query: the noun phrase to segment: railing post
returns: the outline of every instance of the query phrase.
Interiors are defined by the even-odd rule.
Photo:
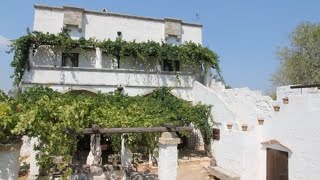
[[[176,137],[174,132],[163,132],[160,138],[159,139],[159,157],[158,170],[158,174],[159,180],[176,180],[177,175],[178,161],[178,153],[177,146],[180,142],[180,139]]]
[[[121,137],[121,163],[122,167],[125,167],[131,169],[132,167],[133,154],[132,153],[129,149],[125,147],[125,140],[126,142],[125,134],[122,134]]]
[[[33,180],[38,179],[39,173],[40,168],[39,167],[37,164],[37,162],[36,157],[39,152],[40,151],[34,150],[34,147],[39,145],[39,138],[37,137],[32,137],[30,141],[30,170],[29,175],[27,179],[29,180]]]
[[[100,48],[96,48],[96,61],[95,68],[102,68],[102,53]]]

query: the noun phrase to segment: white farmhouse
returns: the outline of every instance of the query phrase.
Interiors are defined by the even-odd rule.
[[[260,92],[252,91],[247,88],[231,89],[226,89],[222,83],[208,78],[210,76],[193,73],[192,68],[179,63],[178,68],[179,81],[176,77],[171,64],[164,62],[160,65],[156,60],[152,66],[147,66],[141,62],[134,63],[127,59],[118,61],[104,55],[98,47],[85,50],[75,49],[68,58],[60,51],[58,47],[49,49],[45,47],[39,47],[34,54],[30,53],[31,69],[25,72],[22,83],[23,87],[38,85],[47,85],[59,91],[80,90],[109,92],[121,87],[126,94],[132,95],[145,94],[160,86],[172,87],[175,95],[190,101],[213,105],[212,112],[215,123],[215,135],[212,141],[212,153],[218,165],[207,169],[221,179],[226,177],[245,180],[315,180],[320,179],[320,133],[319,129],[320,105],[320,98],[318,89],[292,89],[288,87],[278,88],[277,96],[279,100],[273,101],[269,96],[263,96]],[[121,38],[128,41],[144,42],[150,40],[176,44],[178,45],[188,41],[202,44],[202,26],[198,24],[193,24],[170,18],[159,19],[111,13],[104,9],[102,12],[90,11],[81,8],[69,7],[52,7],[35,5],[34,30],[43,32],[58,33],[64,28],[70,29],[71,38],[95,38],[99,40]]]
[[[119,86],[124,87],[124,93],[131,95],[135,95],[148,92],[153,89],[162,86],[174,87],[176,93],[185,98],[191,100],[191,90],[193,86],[193,82],[200,77],[189,70],[191,68],[177,62],[179,80],[173,70],[172,65],[165,62],[161,65],[155,60],[148,63],[148,65],[139,61],[135,63],[129,59],[115,60],[105,55],[99,48],[95,48],[84,50],[76,49],[67,58],[63,53],[59,52],[59,48],[53,49],[49,49],[45,47],[39,47],[32,57],[30,54],[31,70],[26,72],[22,82],[23,86],[38,85],[49,85],[56,90],[61,91],[80,89],[91,91],[99,91],[106,92],[113,91]],[[54,34],[61,32],[63,28],[70,30],[69,34],[73,38],[78,39],[82,37],[86,39],[93,38],[100,40],[116,40],[116,38],[121,38],[126,41],[145,42],[151,40],[159,43],[164,42],[178,45],[182,43],[191,41],[198,44],[202,44],[202,25],[189,23],[186,23],[180,20],[167,18],[163,19],[159,19],[119,14],[111,13],[105,10],[101,12],[91,11],[79,8],[71,7],[52,7],[35,5],[34,31],[48,32]]]

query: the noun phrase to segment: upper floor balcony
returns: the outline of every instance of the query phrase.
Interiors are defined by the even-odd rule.
[[[127,87],[136,87],[155,88],[160,86],[164,86],[178,88],[191,88],[195,80],[200,80],[200,75],[193,70],[192,67],[188,67],[180,62],[178,61],[161,61],[151,58],[143,61],[139,59],[134,60],[130,57],[119,59],[109,56],[100,50],[100,48],[85,49],[74,49],[68,54],[60,52],[59,48],[50,48],[47,46],[40,46],[34,53],[30,53],[29,57],[30,61],[30,70],[25,72],[23,79],[22,84],[27,85],[44,85],[67,86],[82,86],[101,87],[103,86],[116,87],[120,85]]]

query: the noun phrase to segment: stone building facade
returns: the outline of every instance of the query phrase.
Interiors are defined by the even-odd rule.
[[[25,73],[22,83],[23,88],[35,85],[48,85],[58,91],[64,92],[72,90],[85,90],[95,92],[99,91],[106,92],[114,91],[117,87],[122,86],[127,95],[139,95],[146,94],[155,88],[162,86],[172,87],[174,95],[193,102],[213,105],[212,113],[215,123],[211,122],[215,129],[219,129],[219,140],[212,139],[212,153],[218,165],[215,172],[226,175],[230,174],[235,175],[244,180],[265,180],[268,176],[268,154],[270,150],[279,151],[287,156],[287,166],[284,170],[284,176],[291,180],[308,179],[320,179],[320,159],[317,153],[320,152],[319,123],[318,118],[320,114],[320,94],[318,89],[293,90],[289,87],[279,87],[277,94],[278,99],[274,100],[258,91],[252,91],[248,88],[226,89],[221,82],[217,82],[208,76],[201,78],[199,74],[193,74],[190,68],[181,65],[181,69],[178,73],[181,82],[178,81],[174,73],[166,70],[154,60],[153,68],[142,63],[132,64],[132,61],[126,59],[116,62],[103,54],[99,48],[95,48],[84,51],[76,48],[73,52],[78,61],[76,66],[71,65],[67,66],[62,62],[63,55],[59,48],[48,48],[44,46],[39,48],[34,55],[30,55],[31,69]],[[202,26],[198,24],[193,24],[170,18],[160,19],[111,13],[106,10],[99,12],[72,7],[54,7],[35,5],[34,30],[43,32],[58,33],[64,28],[70,29],[71,38],[95,38],[99,40],[108,39],[114,40],[120,36],[125,40],[141,42],[151,40],[158,42],[172,43],[177,45],[189,41],[202,44]]]

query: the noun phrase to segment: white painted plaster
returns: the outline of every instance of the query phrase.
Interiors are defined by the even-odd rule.
[[[177,144],[163,144],[159,143],[159,155],[158,174],[159,180],[176,180],[177,175],[178,159],[178,155]]]
[[[249,126],[249,131],[242,131],[241,126],[242,122],[238,120],[241,118],[237,116],[236,109],[233,105],[227,103],[223,93],[213,88],[209,88],[195,81],[193,88],[193,95],[194,101],[199,101],[204,104],[208,104],[213,105],[212,114],[216,127],[220,128],[220,141],[212,140],[212,155],[216,158],[218,166],[231,171],[239,175],[242,179],[249,180],[255,180],[259,179],[259,161],[256,159],[259,158],[259,152],[258,150],[260,146],[259,136],[260,132],[259,128],[254,128],[254,124]],[[232,123],[233,127],[231,130],[227,129],[227,123]],[[240,103],[245,105],[246,101],[243,101],[240,97]],[[234,98],[237,100],[237,97]]]
[[[141,42],[151,40],[158,42],[165,41],[164,21],[160,19],[144,18],[140,18],[124,15],[115,15],[111,13],[106,13],[102,14],[89,11],[85,11],[83,14],[81,31],[79,31],[77,27],[66,27],[70,30],[71,37],[76,38],[85,37],[86,39],[93,38],[100,40],[109,39],[116,40],[118,31],[122,32],[122,37],[124,40]],[[64,12],[63,8],[43,8],[35,7],[34,30],[39,31],[52,33],[56,34],[60,32],[63,27]],[[202,26],[194,26],[182,23],[182,43],[190,41],[201,44],[202,42]]]
[[[182,29],[182,43],[190,41],[192,41],[196,43],[202,44],[202,29],[197,27],[188,26],[184,26],[183,24]]]
[[[278,101],[282,101],[282,98],[290,96],[295,96],[312,95],[320,95],[320,90],[319,92],[318,88],[305,88],[291,89],[290,86],[281,86],[283,87],[278,87],[276,91]]]
[[[55,48],[47,46],[41,46],[37,48],[31,60],[30,59],[31,66],[61,66],[62,60],[62,55],[60,50],[58,49],[60,48]]]
[[[40,152],[35,150],[32,148],[39,145],[39,139],[34,137],[32,137],[30,143],[31,141],[31,147],[32,147],[30,151],[30,169],[28,177],[28,180],[34,180],[38,178],[39,173],[39,169],[40,169],[38,165],[37,164],[36,156]]]
[[[103,66],[103,58],[102,53],[100,48],[96,48],[96,56],[95,54],[96,58],[95,68],[102,68]]]
[[[212,82],[210,88],[220,99],[220,101],[216,101],[214,105],[222,103],[229,107],[236,120],[232,122],[234,126],[230,131],[223,122],[220,131],[221,129],[220,141],[212,141],[213,153],[217,161],[218,165],[235,173],[240,175],[241,179],[250,180],[262,180],[266,178],[266,148],[270,148],[288,152],[289,156],[289,179],[319,179],[320,158],[316,155],[320,150],[320,144],[318,126],[318,118],[320,114],[320,98],[318,89],[303,89],[301,94],[301,89],[290,89],[290,86],[277,88],[277,94],[278,100],[275,102],[270,99],[250,90],[246,88],[234,89],[225,89],[222,83]],[[249,126],[248,131],[241,131],[242,118],[247,118]],[[273,139],[279,141],[282,145],[277,144],[271,145],[262,145],[261,142],[267,141]],[[280,105],[280,112],[274,112],[271,105],[275,103]],[[283,97],[289,97],[289,104],[286,105],[281,102]],[[258,125],[257,119],[264,116],[264,125]],[[231,116],[226,113],[220,116],[222,117]],[[215,120],[220,120],[219,116],[214,115]]]
[[[313,93],[293,94],[289,91],[286,95],[289,99],[289,104],[281,104],[280,112],[274,114],[272,120],[266,123],[264,129],[264,140],[275,139],[290,149],[293,153],[289,153],[289,180],[312,179],[320,179],[320,158],[319,154],[320,150],[320,133],[319,128],[320,106],[320,96],[311,89]],[[261,164],[266,164],[266,151],[263,150],[264,154],[262,158]],[[285,93],[282,90],[289,87],[283,87],[277,90],[278,92]],[[278,98],[282,96],[277,94]]]
[[[223,123],[231,121],[235,121],[236,117],[235,116],[231,110],[215,92],[207,87],[196,81],[194,83],[192,91],[193,95],[194,103],[196,103],[200,102],[204,104],[213,105],[212,111],[213,118],[215,122],[220,124]]]
[[[19,160],[20,148],[19,150],[9,151],[0,151],[0,179],[3,180],[17,180],[19,176],[19,172],[20,164]]]
[[[104,71],[98,71],[87,69],[79,71],[77,68],[56,68],[46,69],[42,68],[36,69],[34,68],[24,74],[24,83],[54,84],[84,85],[111,86],[122,84],[124,86],[155,87],[165,86],[172,87],[182,87],[191,88],[194,80],[194,76],[190,75],[180,75],[178,80],[175,74],[151,73],[146,73],[142,71],[139,72],[135,71],[112,71],[108,70]]]
[[[56,34],[62,31],[63,25],[64,12],[61,10],[51,9],[35,9],[34,21],[33,30],[38,31],[45,32],[49,32],[55,34]]]

